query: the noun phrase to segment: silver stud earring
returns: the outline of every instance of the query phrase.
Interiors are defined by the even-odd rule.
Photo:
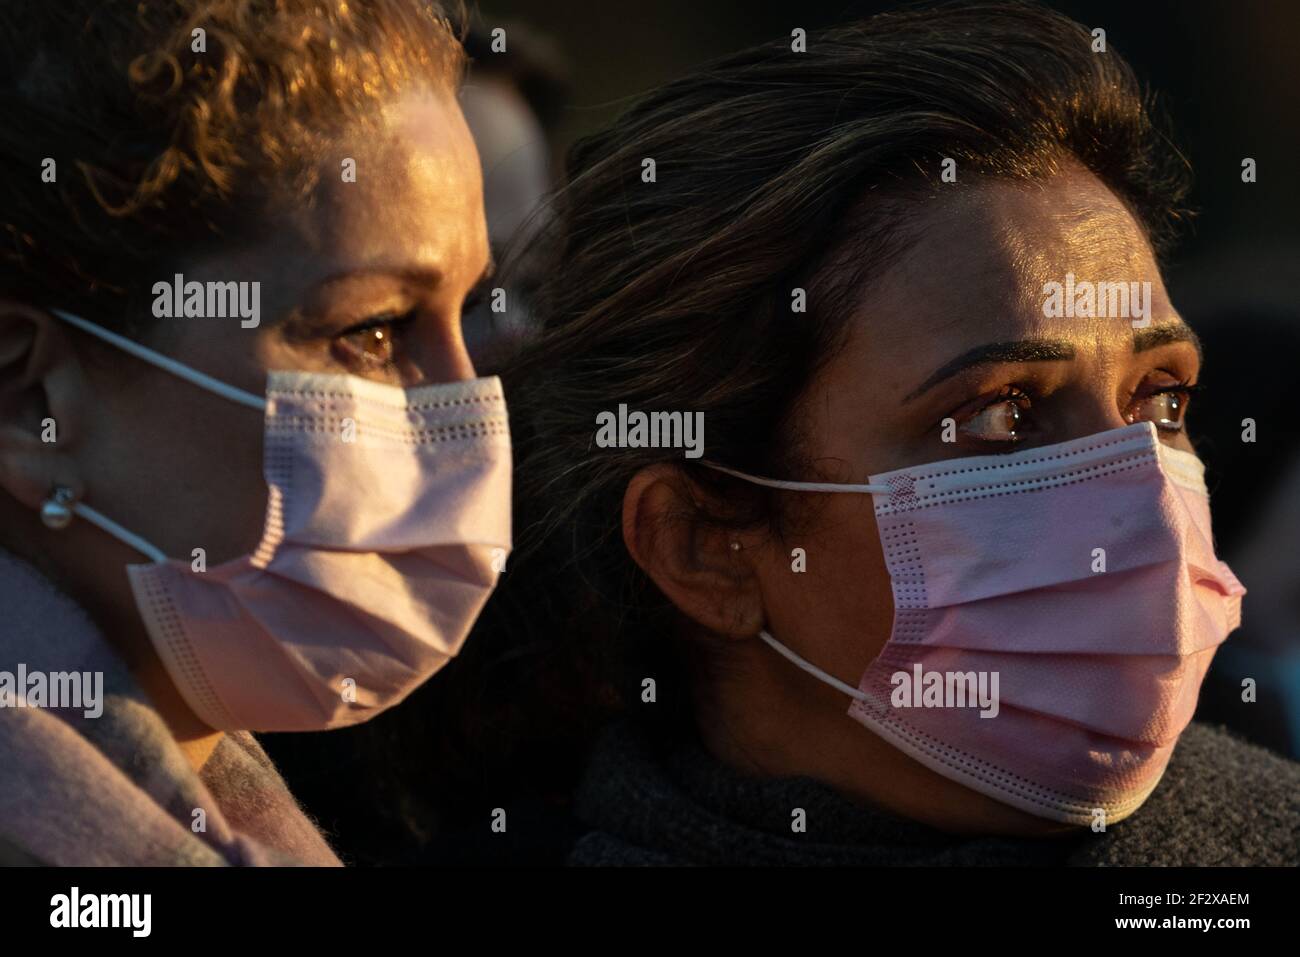
[[[731,541],[730,546],[731,550],[735,551],[739,551],[741,547],[740,543],[736,541]]]
[[[74,499],[74,494],[70,488],[63,486],[55,486],[50,496],[43,502],[40,512],[42,522],[47,528],[58,530],[66,528],[72,520],[73,512],[70,506]]]

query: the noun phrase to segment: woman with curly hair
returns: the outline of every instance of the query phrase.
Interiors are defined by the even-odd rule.
[[[430,3],[202,0],[118,4],[69,0],[0,9],[0,607],[0,847],[6,859],[54,864],[339,864],[333,849],[297,805],[250,731],[316,731],[365,721],[405,697],[457,652],[508,551],[510,452],[499,381],[477,378],[460,336],[460,312],[490,265],[477,155],[455,99],[464,56],[445,15]]]

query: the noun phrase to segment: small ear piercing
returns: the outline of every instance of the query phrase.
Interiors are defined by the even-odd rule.
[[[739,551],[741,547],[740,543],[737,541],[731,541],[730,546],[731,550],[735,551]]]
[[[71,505],[75,497],[73,491],[69,487],[56,485],[48,498],[42,504],[40,514],[42,523],[48,528],[55,530],[62,530],[70,524],[73,516]]]

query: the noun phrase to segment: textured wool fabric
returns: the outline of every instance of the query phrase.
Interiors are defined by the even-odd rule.
[[[0,551],[0,670],[16,673],[21,663],[29,672],[103,672],[103,712],[97,717],[86,717],[82,709],[58,710],[42,707],[0,707],[0,864],[94,865],[290,865],[337,866],[341,863],[315,825],[302,812],[259,744],[245,731],[226,733],[198,775],[123,662],[82,610],[32,567]],[[205,829],[194,831],[195,809],[202,810]]]
[[[810,778],[763,779],[742,774],[718,762],[693,738],[660,748],[627,724],[611,728],[597,747],[577,796],[577,815],[593,830],[578,841],[569,863],[581,866],[736,866],[759,865],[814,866],[1049,866],[1053,865],[1294,866],[1300,862],[1300,765],[1234,737],[1224,729],[1193,722],[1182,736],[1160,784],[1142,808],[1100,834],[1086,828],[1061,838],[1039,839],[954,836],[848,799]],[[807,815],[807,833],[791,833],[791,809],[803,808]]]

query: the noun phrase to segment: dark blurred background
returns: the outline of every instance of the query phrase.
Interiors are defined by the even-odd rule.
[[[1174,119],[1179,140],[1198,177],[1193,199],[1204,214],[1169,276],[1177,284],[1198,278],[1198,261],[1228,261],[1257,287],[1254,295],[1290,305],[1295,291],[1300,191],[1296,162],[1300,147],[1300,4],[1293,0],[1127,0],[1046,3],[1091,28],[1105,28],[1107,39],[1163,97]],[[718,56],[804,28],[828,26],[902,6],[896,3],[831,0],[655,0],[649,3],[606,0],[492,0],[479,5],[482,21],[489,26],[512,20],[533,27],[551,41],[567,64],[570,81],[569,102],[553,123],[552,138],[557,154],[581,134],[601,128],[639,95]],[[1239,175],[1243,156],[1256,158],[1260,172],[1255,188],[1244,188]],[[1292,274],[1283,280],[1282,265]]]

